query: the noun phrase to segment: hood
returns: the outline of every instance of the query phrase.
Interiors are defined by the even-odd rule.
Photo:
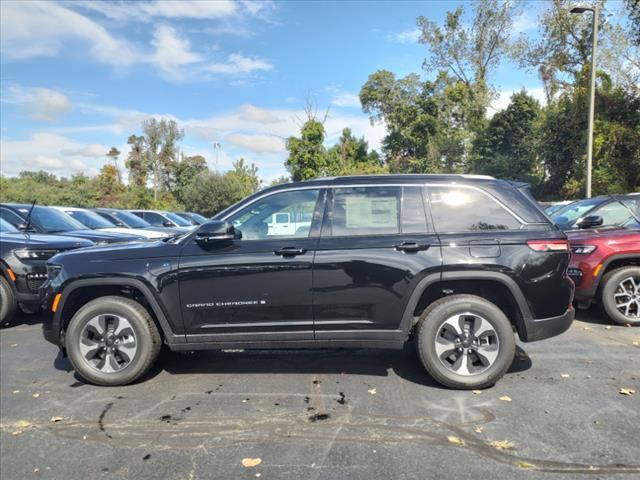
[[[109,243],[132,242],[146,239],[139,236],[133,235],[99,231],[93,230],[75,230],[73,231],[67,231],[63,232],[63,235],[69,237],[76,237],[90,240],[95,243]]]
[[[622,237],[636,235],[640,235],[640,230],[617,227],[613,227],[609,228],[584,230],[569,231],[565,232],[571,244],[572,243],[579,243],[593,241],[599,239]]]
[[[150,226],[152,227],[147,227],[143,230],[151,231],[167,233],[171,235],[183,234],[192,230],[188,227],[156,227]]]
[[[181,245],[173,243],[169,243],[161,241],[142,242],[122,243],[96,246],[89,248],[75,251],[73,250],[62,253],[55,256],[50,260],[53,263],[59,263],[63,262],[67,259],[78,258],[77,255],[82,255],[86,262],[101,262],[153,258],[175,256],[180,252]]]
[[[2,243],[14,244],[14,248],[42,248],[60,250],[64,250],[85,247],[89,247],[95,245],[92,241],[85,239],[66,236],[39,234],[20,232],[8,233],[2,232]]]
[[[106,232],[119,234],[123,234],[127,236],[134,235],[132,236],[141,237],[147,239],[162,239],[173,234],[169,232],[156,231],[152,231],[144,229],[140,229],[119,227],[108,227],[110,228],[96,229],[100,232]]]

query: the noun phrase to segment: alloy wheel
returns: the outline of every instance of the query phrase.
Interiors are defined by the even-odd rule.
[[[630,276],[621,281],[617,286],[614,292],[614,299],[616,307],[625,317],[636,319],[640,318],[640,278],[632,276]]]
[[[492,366],[498,357],[500,345],[497,332],[492,324],[486,319],[474,313],[466,312],[449,317],[441,325],[435,339],[435,351],[441,363],[448,369],[457,374],[465,376],[477,375],[484,372]]]
[[[124,317],[113,314],[102,314],[92,318],[83,328],[79,341],[79,348],[83,359],[90,367],[103,373],[112,373],[120,371],[129,365],[135,357],[138,346],[135,333],[129,321]]]

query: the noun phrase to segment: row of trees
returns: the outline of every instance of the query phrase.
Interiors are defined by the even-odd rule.
[[[591,22],[587,17],[570,14],[570,1],[550,0],[542,12],[537,40],[514,35],[514,23],[523,8],[523,3],[498,0],[478,0],[472,4],[472,21],[465,23],[463,6],[448,14],[442,26],[424,17],[417,18],[421,41],[429,53],[422,66],[432,79],[424,81],[418,73],[399,78],[386,69],[372,73],[360,91],[361,105],[373,123],[383,122],[388,132],[382,141],[381,155],[333,156],[323,148],[324,131],[322,123],[314,115],[302,126],[300,135],[287,141],[289,155],[286,164],[294,179],[303,179],[326,174],[387,171],[394,173],[477,173],[530,182],[538,198],[576,198],[584,194],[588,98],[588,80],[590,76]],[[604,0],[598,0],[602,9],[594,145],[593,191],[597,194],[640,190],[640,55],[637,36],[640,31],[639,4],[636,0],[627,1],[629,23],[618,16],[613,22]],[[490,107],[497,93],[490,80],[504,58],[539,73],[547,101],[543,106],[525,91],[514,93],[507,108],[489,117]],[[340,143],[348,143],[353,139],[342,136]]]

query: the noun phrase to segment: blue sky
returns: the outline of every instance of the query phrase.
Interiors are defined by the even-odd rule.
[[[447,12],[463,2],[178,2],[166,1],[125,2],[1,2],[1,173],[12,176],[25,169],[43,169],[61,176],[79,172],[95,175],[106,160],[105,153],[112,145],[122,150],[121,165],[127,153],[126,137],[139,131],[140,122],[151,115],[173,118],[186,130],[181,146],[185,154],[203,154],[213,169],[226,170],[236,158],[243,157],[258,166],[260,175],[267,182],[285,172],[284,138],[297,132],[306,98],[313,98],[322,112],[328,108],[327,144],[333,143],[345,126],[366,137],[372,147],[377,147],[385,133],[383,124],[372,126],[360,106],[356,95],[370,73],[385,68],[401,76],[420,71],[427,50],[417,42],[415,23],[420,14],[440,23]],[[525,87],[540,98],[542,94],[538,78],[504,62],[492,78],[501,94],[494,106],[501,109],[512,91]],[[535,2],[516,23],[519,32],[535,30]],[[212,143],[221,143],[217,165]]]

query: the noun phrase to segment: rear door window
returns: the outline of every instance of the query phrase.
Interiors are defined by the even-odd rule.
[[[500,230],[516,230],[521,227],[521,223],[505,208],[489,195],[471,188],[448,186],[438,187],[429,187],[429,196],[431,209],[436,231],[440,233],[493,231]]]
[[[335,237],[375,235],[394,235],[404,233],[426,233],[428,228],[422,195],[421,187],[391,187],[360,187],[338,188],[333,189],[331,212],[327,220],[327,227],[323,235]]]

